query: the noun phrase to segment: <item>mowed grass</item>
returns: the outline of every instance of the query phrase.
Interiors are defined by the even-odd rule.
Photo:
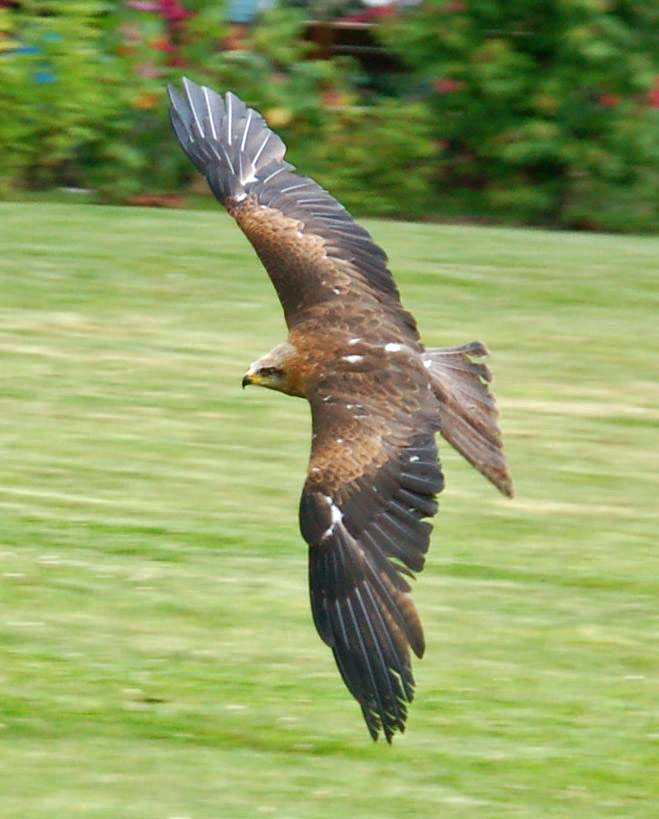
[[[307,403],[239,384],[248,363],[285,337],[275,294],[246,240],[224,213],[27,204],[0,205],[0,640],[0,815],[25,819],[48,817],[158,818],[183,817],[649,817],[658,815],[657,705],[659,243],[656,239],[376,222],[365,223],[389,254],[406,306],[415,313],[427,345],[443,345],[481,339],[488,343],[517,498],[506,500],[445,445],[440,446],[447,479],[427,564],[414,589],[428,639],[426,658],[414,664],[418,687],[406,734],[391,746],[371,744],[359,713],[310,621],[305,548],[296,523],[310,437]]]

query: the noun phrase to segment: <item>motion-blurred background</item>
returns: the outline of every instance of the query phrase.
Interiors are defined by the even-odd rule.
[[[284,138],[295,162],[358,213],[408,218],[454,218],[621,231],[656,231],[658,223],[659,157],[659,6],[647,0],[575,0],[500,2],[481,0],[384,3],[374,0],[72,0],[0,0],[0,193],[66,186],[88,189],[105,202],[143,201],[178,191],[193,175],[181,152],[171,149],[163,83],[186,73],[197,81],[236,92],[259,109]]]

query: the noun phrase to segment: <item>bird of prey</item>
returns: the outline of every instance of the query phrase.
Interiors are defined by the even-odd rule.
[[[308,399],[312,420],[311,454],[299,509],[300,531],[308,544],[310,597],[314,623],[322,640],[331,647],[342,678],[359,705],[373,740],[382,732],[389,743],[396,731],[403,732],[414,688],[409,649],[419,658],[424,654],[424,637],[408,580],[423,568],[437,503],[436,496],[444,487],[434,435],[437,431],[505,495],[512,496],[512,483],[503,452],[488,367],[472,360],[488,354],[480,341],[447,348],[424,348],[413,316],[403,308],[383,250],[334,198],[313,180],[299,175],[284,158],[286,147],[261,116],[230,92],[224,96],[184,78],[182,94],[169,86],[172,126],[183,149],[243,231],[268,272],[283,307],[289,338],[250,366],[242,381]]]

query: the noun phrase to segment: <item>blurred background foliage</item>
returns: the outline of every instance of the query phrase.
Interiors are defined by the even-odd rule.
[[[415,6],[380,8],[369,31],[374,51],[384,50],[389,60],[384,71],[352,56],[326,54],[309,35],[309,20],[364,20],[359,2],[334,0],[271,6],[248,23],[234,23],[236,3],[196,0],[56,0],[0,1],[0,196],[64,186],[91,189],[101,200],[149,202],[189,185],[200,193],[203,189],[170,133],[163,85],[185,74],[220,89],[230,88],[260,110],[288,144],[290,160],[325,185],[355,213],[412,218],[457,218],[607,230],[656,231],[659,224],[659,68],[655,38],[659,27],[659,5],[635,0],[517,0],[425,0]]]

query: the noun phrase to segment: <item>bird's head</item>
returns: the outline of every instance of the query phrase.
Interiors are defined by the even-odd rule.
[[[249,385],[256,385],[290,394],[289,373],[288,366],[295,352],[295,348],[288,342],[284,342],[251,364],[242,381],[243,388]]]

